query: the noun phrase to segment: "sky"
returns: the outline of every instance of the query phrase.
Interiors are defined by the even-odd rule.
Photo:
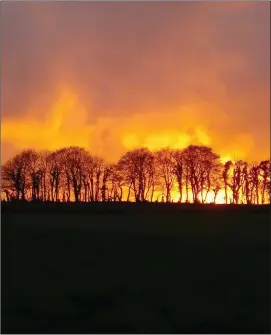
[[[34,148],[40,150],[53,150],[66,146],[77,145],[87,148],[91,153],[103,156],[108,161],[116,161],[125,151],[138,147],[146,146],[153,150],[163,147],[183,148],[190,144],[211,145],[223,158],[254,160],[270,158],[270,2],[78,2],[2,2],[2,88],[1,111],[1,159],[5,161],[24,148]]]

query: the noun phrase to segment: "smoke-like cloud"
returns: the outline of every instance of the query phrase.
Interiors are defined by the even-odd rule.
[[[211,144],[219,154],[233,158],[259,159],[269,157],[270,97],[270,19],[269,3],[261,2],[231,2],[227,3],[201,2],[78,2],[3,2],[2,7],[2,154],[3,161],[24,147],[35,147],[39,149],[53,149],[67,145],[80,145],[111,160],[116,160],[124,150],[137,146],[146,145],[152,148],[168,145],[175,147],[182,147],[191,143]]]

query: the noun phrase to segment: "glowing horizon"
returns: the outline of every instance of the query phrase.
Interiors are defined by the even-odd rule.
[[[236,160],[258,161],[270,158],[270,61],[270,14],[268,4],[262,3],[165,3],[77,3],[63,4],[55,2],[31,3],[7,3],[3,3],[3,48],[2,67],[3,71],[1,156],[3,162],[26,147],[41,150],[55,150],[61,147],[80,146],[110,162],[116,162],[123,153],[134,148],[148,147],[151,151],[166,147],[182,149],[191,144],[211,146],[224,163],[227,159]]]
[[[85,148],[94,154],[105,156],[104,158],[110,162],[115,163],[120,155],[129,150],[137,148],[146,147],[153,151],[168,147],[172,149],[183,149],[190,145],[205,145],[210,146],[221,156],[221,162],[251,159],[255,161],[250,150],[253,146],[251,139],[248,134],[239,134],[235,139],[234,143],[227,143],[219,149],[216,144],[212,139],[212,133],[210,129],[201,125],[201,119],[196,120],[201,106],[185,106],[176,111],[171,114],[172,121],[157,119],[158,115],[154,113],[142,114],[137,114],[135,117],[127,118],[123,127],[120,120],[116,118],[104,118],[98,119],[96,125],[86,123],[88,112],[78,101],[75,94],[69,93],[66,90],[55,103],[51,107],[43,122],[36,120],[31,120],[31,115],[35,115],[35,112],[20,119],[3,120],[1,125],[2,129],[2,142],[12,142],[17,152],[27,148],[32,148],[38,150],[56,150],[62,147],[77,146]],[[116,150],[112,153],[108,153],[96,142],[97,138],[102,141],[101,136],[105,125],[115,130]],[[186,120],[184,126],[180,121],[180,130],[178,130],[178,122],[183,116]],[[270,158],[266,156],[262,157],[258,156],[258,160]],[[213,133],[214,138],[218,134]],[[165,128],[163,128],[165,123],[167,123]]]

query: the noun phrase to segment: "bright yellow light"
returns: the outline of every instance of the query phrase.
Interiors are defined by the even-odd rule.
[[[130,149],[134,149],[134,148],[138,147],[139,143],[138,139],[137,139],[136,135],[131,133],[131,134],[124,135],[123,138],[122,142],[125,147],[126,148],[130,150]]]
[[[232,161],[232,158],[228,155],[229,156],[224,156],[220,157],[220,161],[224,164],[229,161]]]
[[[229,135],[228,141],[221,140],[220,136],[215,127],[210,126],[212,120],[208,114],[209,106],[201,102],[180,107],[173,110],[163,111],[135,111],[126,117],[120,116],[98,116],[90,122],[91,110],[86,109],[79,99],[75,89],[63,89],[57,100],[52,102],[51,107],[42,119],[37,119],[39,112],[38,107],[25,112],[22,117],[2,119],[1,132],[2,147],[7,143],[15,147],[17,151],[30,147],[39,150],[47,149],[52,150],[67,146],[82,146],[94,154],[101,155],[110,162],[116,162],[125,151],[140,147],[148,147],[151,151],[167,147],[174,149],[182,149],[191,144],[206,145],[213,146],[214,151],[221,155],[221,161],[244,159],[253,151],[253,138],[248,134],[242,133],[234,137]],[[216,121],[221,123],[226,121],[223,111],[218,111]],[[202,118],[203,112],[206,117]]]

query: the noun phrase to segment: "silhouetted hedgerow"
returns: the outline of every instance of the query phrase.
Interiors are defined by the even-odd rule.
[[[107,164],[103,158],[92,155],[84,149],[79,147],[72,147],[62,148],[54,152],[39,152],[32,149],[24,150],[8,161],[2,167],[2,198],[7,201],[18,200],[48,202],[121,202],[125,201],[148,202],[172,202],[174,193],[174,200],[183,203],[198,203],[217,202],[220,196],[219,202],[238,204],[259,204],[270,203],[270,160],[263,160],[258,164],[254,163],[250,164],[240,160],[235,162],[229,161],[222,163],[219,156],[210,147],[204,146],[191,145],[182,150],[175,150],[168,148],[153,152],[146,148],[141,148],[126,152],[116,164]]]

